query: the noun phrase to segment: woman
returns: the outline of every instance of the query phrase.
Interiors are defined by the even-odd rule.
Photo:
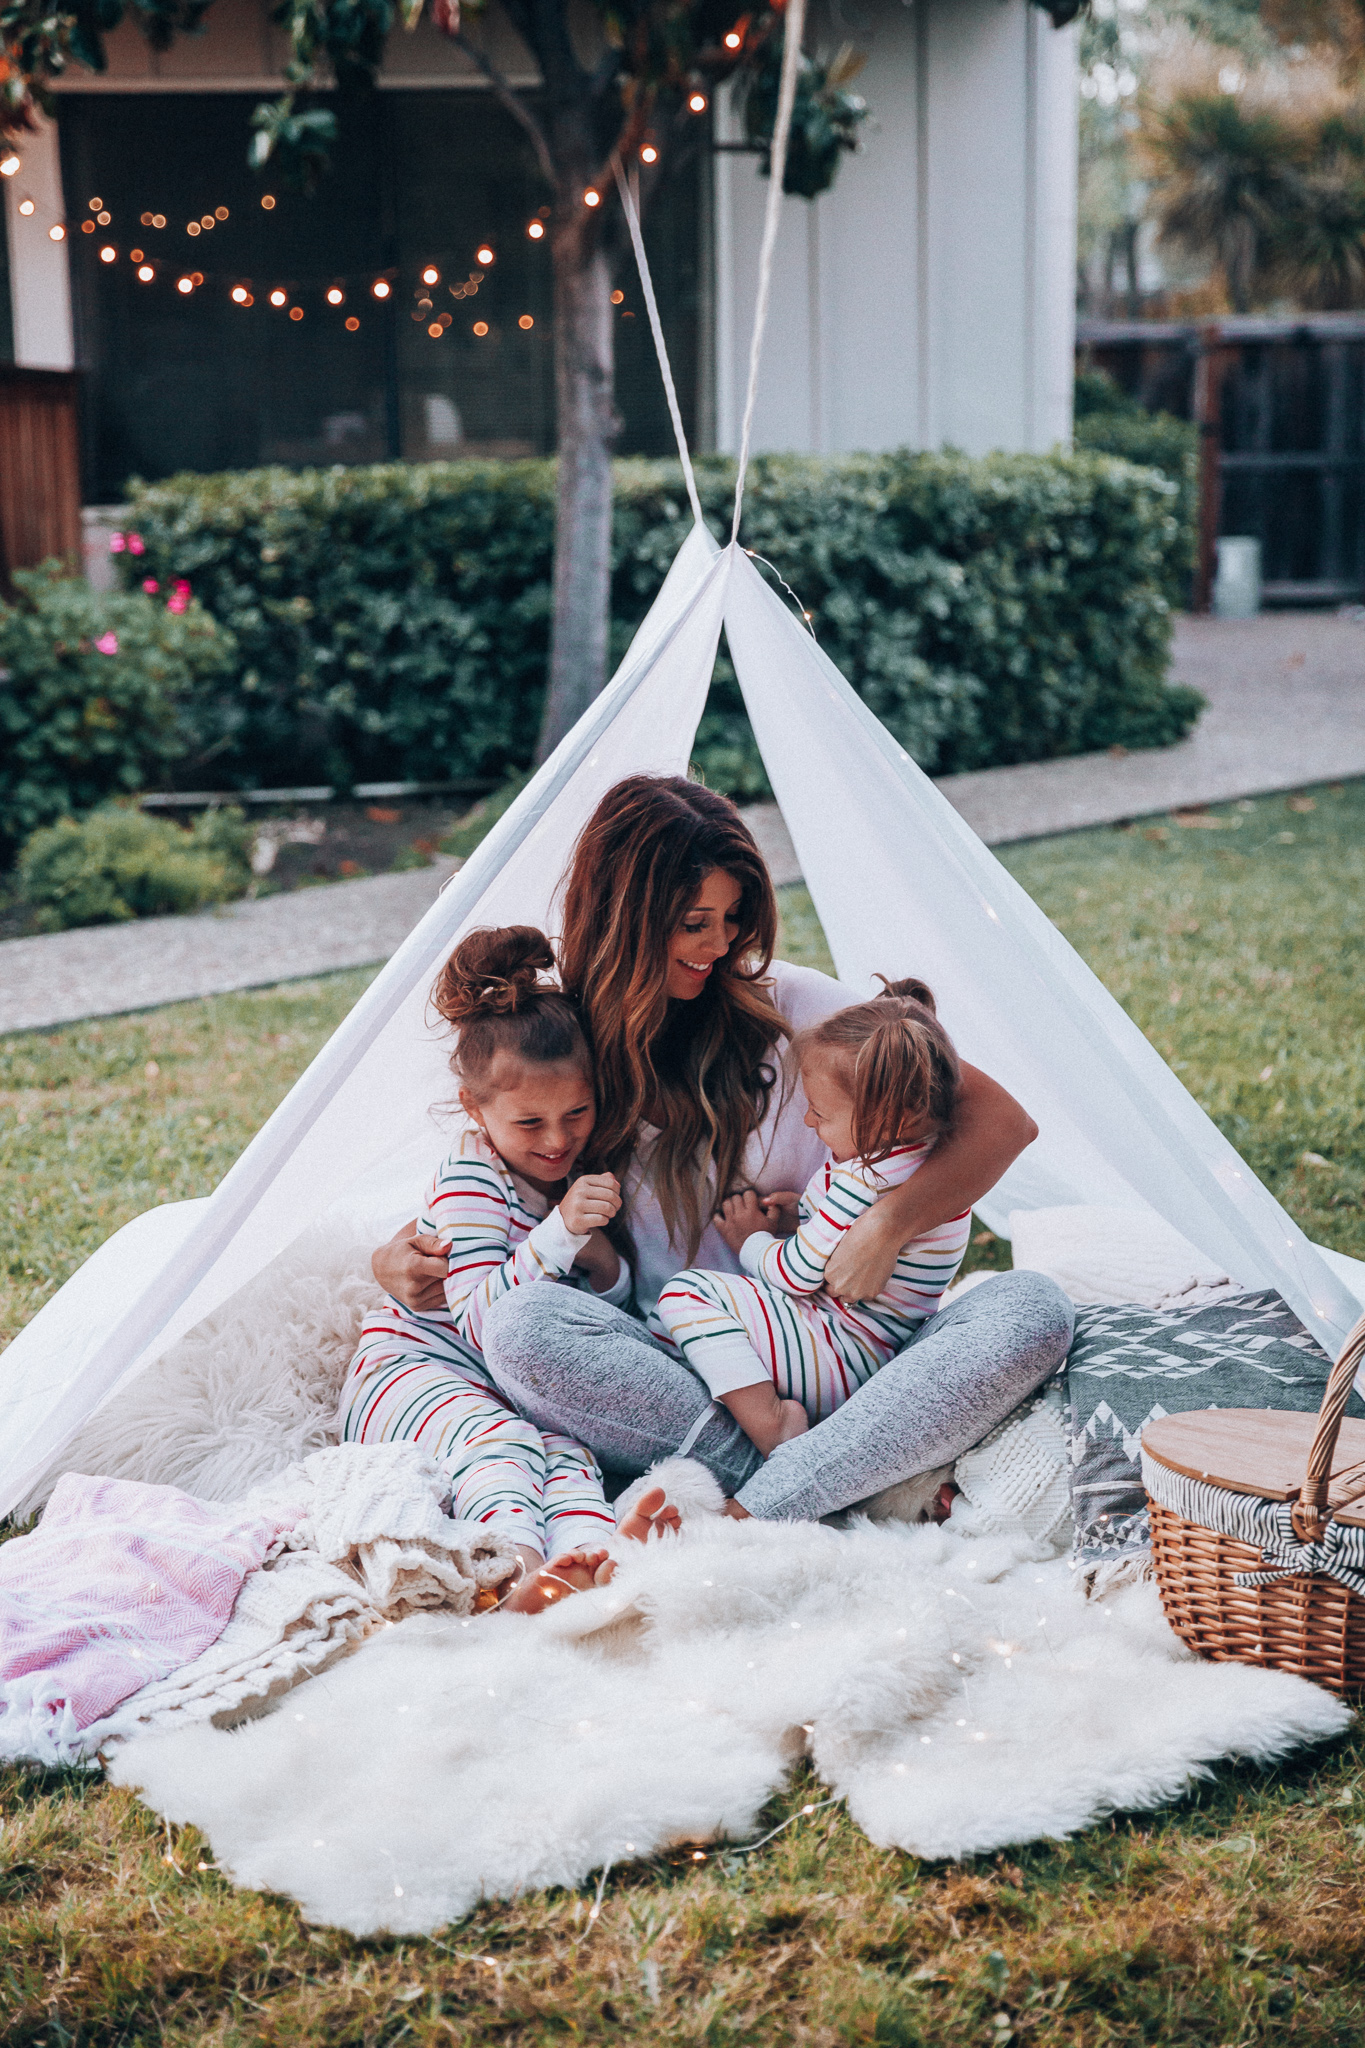
[[[778,918],[771,880],[753,839],[731,802],[683,778],[634,776],[608,791],[579,838],[566,883],[560,973],[589,1025],[600,1093],[594,1158],[622,1180],[640,1314],[649,1312],[664,1281],[685,1266],[740,1270],[710,1219],[725,1194],[751,1185],[774,1211],[790,1208],[823,1156],[799,1088],[781,1085],[782,1041],[860,999],[859,993],[818,972],[771,960]],[[495,1382],[526,1419],[586,1443],[607,1470],[633,1477],[669,1453],[688,1452],[714,1471],[739,1517],[812,1520],[860,1502],[899,1481],[948,1463],[983,1437],[1058,1366],[1071,1340],[1073,1317],[1068,1299],[1045,1277],[1020,1271],[969,1293],[925,1321],[910,1343],[831,1417],[762,1458],[723,1406],[630,1315],[595,1297],[551,1287],[508,1293],[485,1322],[485,1362]],[[826,1272],[830,1290],[850,1300],[879,1294],[904,1243],[973,1206],[1037,1134],[1031,1119],[998,1083],[964,1063],[955,1127],[911,1178],[874,1204],[837,1249]],[[374,1274],[389,1292],[416,1309],[437,1298],[445,1267],[408,1228],[374,1254]]]

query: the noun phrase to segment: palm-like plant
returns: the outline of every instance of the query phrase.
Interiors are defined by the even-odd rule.
[[[1270,108],[1245,106],[1236,94],[1220,91],[1183,92],[1148,114],[1143,147],[1154,181],[1152,200],[1162,241],[1195,256],[1211,258],[1222,267],[1231,304],[1238,313],[1248,311],[1258,287],[1266,283],[1283,222],[1302,214],[1305,203],[1303,138],[1297,129]]]

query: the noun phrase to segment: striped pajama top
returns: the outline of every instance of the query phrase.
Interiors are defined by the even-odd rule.
[[[916,1327],[936,1311],[961,1262],[970,1234],[971,1210],[965,1210],[902,1248],[884,1291],[871,1301],[848,1302],[824,1292],[826,1264],[847,1230],[878,1198],[910,1177],[931,1150],[933,1140],[898,1146],[873,1165],[856,1158],[837,1164],[829,1157],[812,1178],[800,1199],[798,1230],[785,1239],[761,1231],[750,1236],[740,1249],[740,1263],[748,1274],[784,1294],[808,1298],[818,1296],[817,1306],[836,1345],[841,1333],[882,1360],[899,1350]]]

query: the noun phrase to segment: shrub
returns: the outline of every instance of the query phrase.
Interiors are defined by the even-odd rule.
[[[1188,602],[1189,584],[1196,560],[1199,503],[1198,430],[1193,424],[1164,412],[1148,412],[1139,402],[1127,396],[1107,374],[1094,370],[1078,373],[1075,384],[1075,446],[1110,453],[1132,463],[1156,469],[1177,486],[1175,509],[1180,531],[1179,544],[1172,554],[1166,592],[1173,606],[1180,607]]]
[[[145,551],[137,572],[187,580],[239,647],[239,673],[194,695],[197,747],[215,761],[215,780],[241,787],[318,779],[505,777],[529,764],[538,729],[549,636],[554,467],[540,462],[467,462],[180,477],[131,490]],[[1175,486],[1149,470],[1092,452],[969,459],[955,454],[765,459],[755,464],[746,495],[746,538],[799,591],[823,646],[918,762],[934,772],[1178,738],[1198,714],[1197,695],[1165,687],[1172,590],[1183,555]],[[622,652],[688,529],[687,503],[676,463],[635,461],[617,464],[612,597],[614,654]],[[694,755],[713,785],[749,795],[767,787],[732,673],[722,656]],[[726,530],[734,465],[714,457],[698,465],[703,500],[713,531]]]
[[[251,879],[249,853],[252,834],[240,809],[212,810],[202,813],[191,831],[117,803],[100,807],[79,822],[67,817],[33,834],[21,850],[17,865],[21,895],[36,910],[35,923],[44,931],[190,911],[243,894]]]
[[[21,596],[15,605],[0,603],[0,855],[40,825],[159,780],[190,744],[180,711],[186,698],[232,668],[231,640],[199,606],[191,602],[172,610],[142,592],[96,594],[54,562],[13,576]]]

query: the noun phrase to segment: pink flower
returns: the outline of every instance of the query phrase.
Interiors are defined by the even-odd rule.
[[[149,577],[143,580],[142,587],[143,591],[148,594],[156,594],[160,587],[157,579]]]
[[[127,544],[122,533],[117,531],[110,534],[109,541],[109,551],[115,554],[123,552]]]
[[[167,600],[166,610],[173,614],[182,614],[187,608],[189,599],[178,591]]]
[[[119,650],[119,642],[117,636],[113,631],[109,631],[96,640],[94,644],[97,650],[106,655],[116,655]]]
[[[184,579],[177,579],[175,586],[176,594],[188,599],[191,594],[191,585],[189,581]]]
[[[141,535],[132,532],[127,538],[128,551],[138,557],[145,552],[145,545]]]

